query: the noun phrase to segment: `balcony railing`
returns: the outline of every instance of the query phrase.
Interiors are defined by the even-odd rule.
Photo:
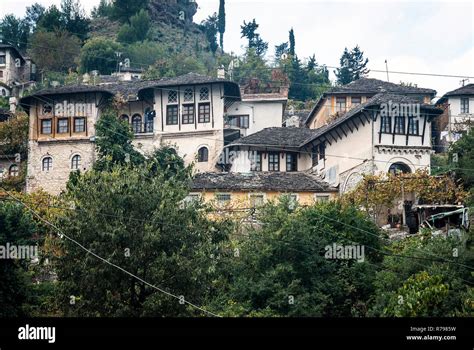
[[[132,130],[134,133],[135,134],[146,134],[153,133],[154,126],[154,122],[136,123],[136,122],[131,124]]]

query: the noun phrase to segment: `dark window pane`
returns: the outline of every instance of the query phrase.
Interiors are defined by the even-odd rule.
[[[44,134],[51,134],[52,132],[52,121],[51,119],[47,119],[45,120],[41,120],[41,133]]]
[[[198,109],[199,107],[198,116],[198,122],[201,123],[206,123],[210,122],[210,103],[200,103]]]
[[[174,106],[167,106],[166,124],[169,125],[177,125],[178,123],[178,106],[172,105]]]
[[[279,162],[280,154],[277,152],[270,152],[268,155],[268,170],[271,171],[279,171]]]
[[[182,120],[182,124],[193,124],[194,122],[194,105],[183,105]]]
[[[69,131],[69,120],[65,118],[60,118],[62,119],[58,119],[57,126],[57,133],[61,134],[62,133],[68,133]]]

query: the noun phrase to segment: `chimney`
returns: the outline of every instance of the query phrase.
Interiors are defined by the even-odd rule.
[[[16,108],[18,103],[18,101],[16,97],[10,97],[9,99],[10,111],[11,113],[15,113],[16,112]]]
[[[225,79],[225,70],[224,66],[220,66],[217,70],[217,78],[220,79]]]

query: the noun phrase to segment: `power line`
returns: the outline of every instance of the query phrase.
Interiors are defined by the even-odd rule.
[[[60,237],[64,237],[73,243],[86,252],[90,254],[105,263],[125,273],[135,279],[164,294],[179,300],[180,302],[185,303],[196,309],[197,309],[209,315],[216,317],[222,317],[214,313],[204,309],[186,300],[181,296],[175,295],[157,286],[150,283],[119,266],[100,256],[84,246],[80,243],[75,240],[62,232],[59,228],[44,218],[39,214],[28,206],[22,201],[18,199],[14,196],[7,190],[4,187],[0,186],[1,189],[9,196],[29,211],[40,220],[45,223],[56,231]]]

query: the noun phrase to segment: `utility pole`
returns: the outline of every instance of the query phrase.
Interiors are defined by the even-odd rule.
[[[468,82],[470,80],[467,78],[462,79],[460,82],[462,85],[463,88],[465,86],[465,82]]]
[[[388,63],[387,58],[385,61],[386,67],[387,80],[389,83],[389,74],[388,67]]]

